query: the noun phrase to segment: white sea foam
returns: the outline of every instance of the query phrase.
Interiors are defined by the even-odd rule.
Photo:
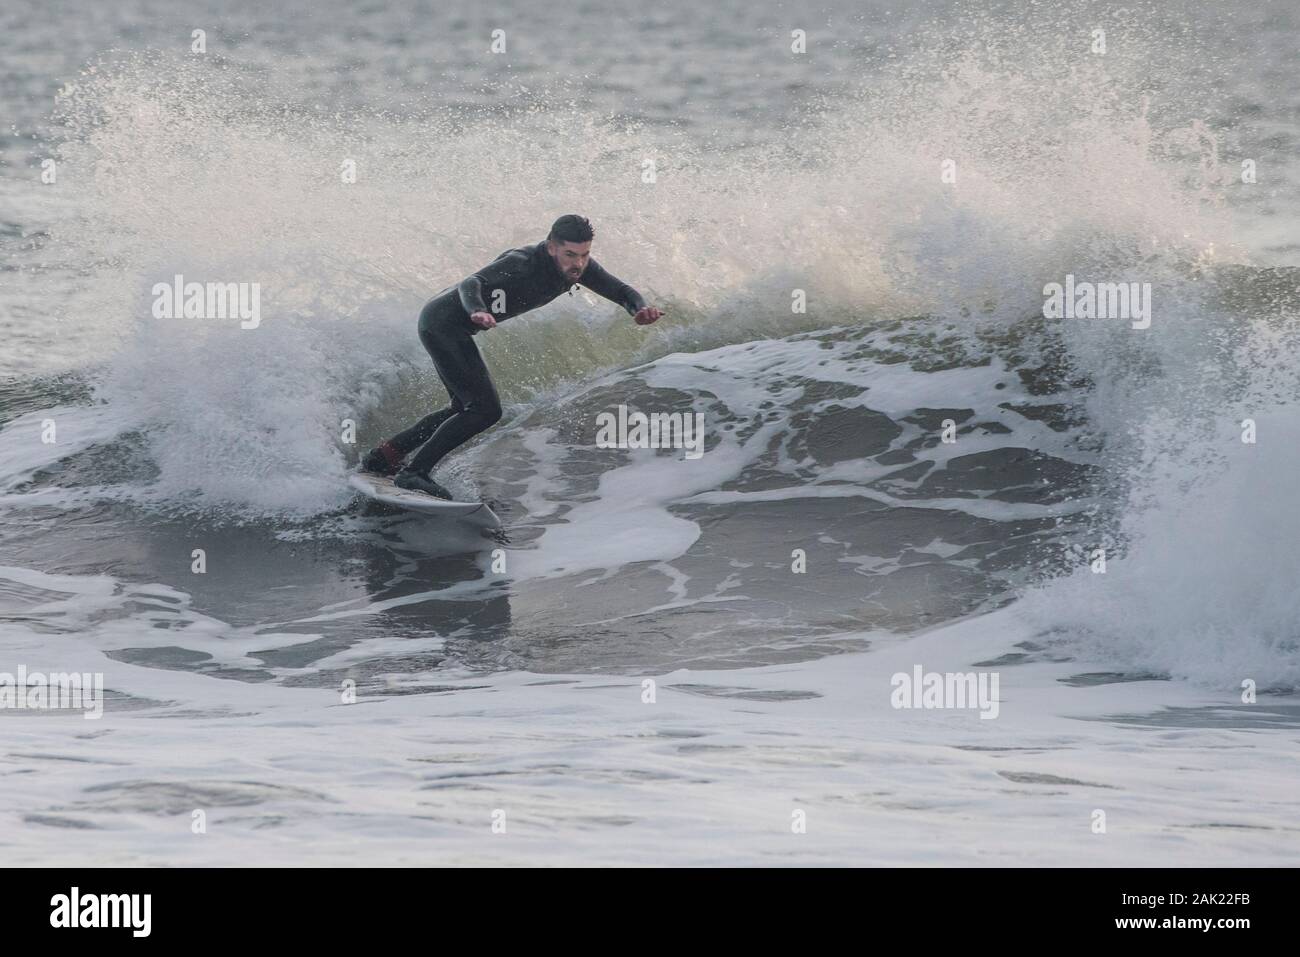
[[[107,687],[135,698],[113,698],[93,732],[68,733],[68,716],[4,714],[9,769],[0,784],[14,864],[367,864],[386,863],[537,864],[972,864],[1211,865],[1286,864],[1297,852],[1290,830],[1296,763],[1289,724],[1267,730],[1288,699],[1262,699],[1252,720],[1234,696],[1207,694],[1173,682],[1129,682],[1092,687],[1064,687],[1057,680],[1101,663],[1002,665],[998,719],[984,722],[972,711],[898,711],[890,706],[891,675],[920,664],[931,670],[961,670],[1035,634],[1013,615],[999,612],[905,641],[884,640],[870,653],[738,671],[657,674],[656,704],[643,703],[641,678],[555,675],[441,676],[454,693],[368,697],[344,705],[338,689],[309,690],[226,681],[102,660]],[[85,661],[94,632],[60,650],[34,634],[6,625],[5,648],[51,667]],[[195,810],[206,812],[207,834],[190,832]],[[56,828],[70,828],[85,840],[48,840]],[[506,834],[492,833],[492,814],[505,810]],[[795,811],[806,813],[807,834],[792,833]],[[1106,833],[1093,832],[1098,809],[1105,813]]]

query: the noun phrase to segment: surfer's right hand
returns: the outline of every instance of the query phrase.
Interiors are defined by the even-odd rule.
[[[477,325],[485,329],[490,329],[495,327],[497,323],[494,317],[489,313],[480,311],[470,315],[470,320]]]

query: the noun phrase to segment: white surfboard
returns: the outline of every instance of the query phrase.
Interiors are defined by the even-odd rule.
[[[415,511],[447,517],[452,517],[488,527],[500,527],[500,520],[487,504],[476,502],[446,501],[424,493],[400,488],[396,486],[391,478],[358,471],[349,477],[349,484],[371,499]]]

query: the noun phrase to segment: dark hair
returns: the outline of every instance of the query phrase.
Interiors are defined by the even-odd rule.
[[[594,230],[587,218],[574,214],[568,214],[561,217],[554,222],[547,238],[554,241],[581,243],[591,241],[594,237]]]

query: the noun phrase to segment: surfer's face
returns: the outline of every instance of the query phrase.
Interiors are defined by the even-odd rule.
[[[557,242],[552,240],[548,242],[548,249],[556,263],[558,269],[570,280],[577,281],[585,270],[590,257],[591,241],[577,243],[565,241]]]

